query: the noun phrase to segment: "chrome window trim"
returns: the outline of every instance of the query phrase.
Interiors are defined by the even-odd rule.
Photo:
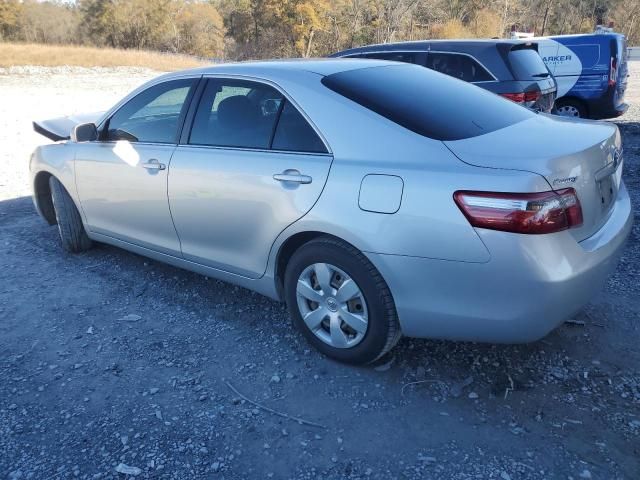
[[[275,89],[284,97],[286,101],[290,102],[304,118],[321,140],[327,152],[315,152],[291,150],[262,149],[258,148],[208,145],[194,145],[187,143],[178,143],[178,146],[200,147],[205,148],[228,149],[263,152],[286,153],[297,154],[314,155],[333,156],[333,152],[325,137],[306,113],[294,99],[279,85],[270,80],[254,76],[241,74],[205,73],[202,79],[225,79],[249,81],[269,86]],[[193,128],[193,121],[189,128]]]
[[[372,50],[370,51],[364,51],[345,55],[339,58],[360,58],[359,55],[372,54],[395,53],[423,53],[428,55],[431,53],[436,53],[467,56],[473,60],[485,70],[494,80],[488,80],[472,82],[467,82],[472,84],[496,82],[500,82],[500,80],[480,61],[474,56],[468,53],[437,50]],[[425,65],[421,65],[426,68],[430,68]]]
[[[182,143],[177,146],[182,147],[202,149],[228,150],[261,153],[268,153],[313,156],[334,157],[332,153],[327,153],[303,151],[268,149],[248,147],[226,146],[207,145],[197,144],[190,144]]]
[[[170,143],[164,142],[134,141],[136,142],[125,140],[97,140],[92,143],[103,145],[111,145],[115,144],[119,142],[127,142],[133,145],[138,146],[159,146],[176,147],[177,143],[172,142]]]

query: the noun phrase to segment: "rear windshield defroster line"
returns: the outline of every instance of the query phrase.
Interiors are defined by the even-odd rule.
[[[521,106],[478,87],[420,66],[404,64],[390,66],[370,67],[336,73],[323,77],[322,82],[326,87],[372,111],[416,133],[436,140],[451,141],[474,137],[504,128],[532,117],[534,113]]]

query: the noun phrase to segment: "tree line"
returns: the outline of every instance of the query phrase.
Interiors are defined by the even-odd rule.
[[[133,49],[145,49],[189,54],[214,60],[261,58],[323,56],[342,49],[365,44],[432,38],[462,38],[507,37],[512,26],[541,35],[591,32],[597,23],[613,21],[617,30],[627,35],[629,45],[640,44],[640,0],[207,0],[78,0],[74,3],[60,1],[0,0],[0,40],[60,44],[76,44]]]

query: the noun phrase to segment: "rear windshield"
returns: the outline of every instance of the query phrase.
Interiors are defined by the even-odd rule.
[[[535,115],[530,111],[481,88],[419,66],[401,64],[396,66],[371,67],[337,73],[324,77],[322,82],[325,86],[351,100],[418,134],[437,140],[448,141],[474,137],[495,131],[525,120]]]
[[[527,80],[543,78],[550,76],[550,74],[542,59],[536,50],[531,48],[527,48],[523,49],[518,49],[510,51],[509,55],[509,61],[513,73],[516,80]]]

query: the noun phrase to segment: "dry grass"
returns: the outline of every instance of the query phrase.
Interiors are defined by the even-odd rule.
[[[203,65],[202,61],[194,57],[184,55],[166,54],[158,52],[77,46],[68,46],[16,43],[0,43],[0,67],[23,66],[69,66],[92,67],[115,67],[119,66],[138,67],[144,67],[160,71],[173,71]]]

